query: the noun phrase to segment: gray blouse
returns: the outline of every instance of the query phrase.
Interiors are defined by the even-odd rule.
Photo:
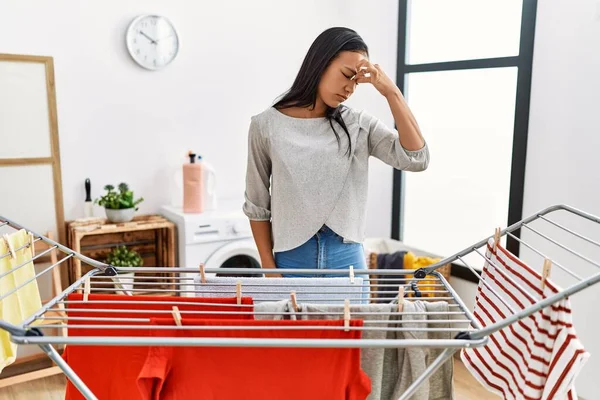
[[[378,119],[364,112],[346,108],[342,115],[349,132],[352,148],[350,158],[348,154],[348,137],[340,125],[332,121],[340,139],[339,144],[327,118],[293,118],[271,107],[265,111],[251,118],[248,142],[248,156],[244,211],[250,220],[271,221],[274,245],[273,252],[279,252],[294,249],[309,240],[325,224],[346,241],[362,243],[364,239],[368,178],[368,157],[373,156],[397,169],[409,171],[422,171],[427,168],[429,161],[428,145],[417,151],[408,151],[401,146],[397,131],[389,128]]]

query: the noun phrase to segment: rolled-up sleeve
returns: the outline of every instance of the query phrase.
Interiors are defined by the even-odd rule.
[[[270,150],[267,138],[263,136],[257,118],[253,117],[250,125],[248,137],[248,157],[246,177],[245,202],[243,206],[243,212],[247,215],[250,220],[263,221],[268,221],[272,218],[270,209],[271,203],[270,187],[271,169],[271,165]]]
[[[410,151],[403,148],[400,142],[398,133],[395,129],[391,129],[378,119],[369,115],[363,114],[361,124],[368,131],[369,139],[369,154],[379,159],[385,163],[397,169],[416,172],[423,171],[427,169],[430,157],[427,142],[421,149],[414,151]]]

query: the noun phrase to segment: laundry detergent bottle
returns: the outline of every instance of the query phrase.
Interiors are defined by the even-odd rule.
[[[202,163],[197,163],[196,161],[197,155],[191,151],[188,153],[189,161],[190,162],[183,165],[183,209],[184,213],[202,213],[204,209],[203,193],[204,189],[204,173]]]

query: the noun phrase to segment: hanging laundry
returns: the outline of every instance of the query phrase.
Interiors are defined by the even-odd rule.
[[[156,296],[135,296],[90,294],[87,302],[83,302],[83,295],[74,293],[68,296],[68,325],[150,325],[150,319],[162,315],[151,311],[163,311],[165,316],[171,316],[172,305],[176,305],[185,318],[185,312],[213,312],[210,314],[192,314],[199,319],[253,319],[253,303],[251,298],[242,297],[242,304],[237,306],[237,298],[191,298]],[[117,399],[136,400],[141,398],[135,382],[145,361],[148,350],[148,346],[91,346],[68,345],[62,356],[98,399]],[[91,329],[70,327],[67,332],[71,336],[133,336],[140,337],[149,336],[150,329]],[[85,399],[71,382],[67,381],[65,400]],[[94,318],[91,320],[79,320],[71,318]],[[115,321],[116,318],[126,318],[130,320]]]
[[[281,301],[269,302],[263,302],[255,304],[254,309],[254,320],[273,320],[296,319],[292,311],[292,306],[290,300],[279,300]]]
[[[370,392],[370,382],[360,367],[360,349],[321,348],[199,347],[178,347],[152,346],[148,352],[147,360],[140,374],[138,383],[143,399],[162,400],[188,399],[249,400],[364,400]],[[201,320],[183,319],[183,326],[220,326],[224,328],[234,326],[239,329],[205,330],[158,329],[152,332],[157,336],[182,337],[274,338],[281,339],[295,338],[302,339],[312,338],[325,339],[360,339],[361,330],[343,331],[344,321],[249,321]],[[174,321],[167,319],[157,319],[152,322],[158,326],[173,325]],[[361,327],[362,321],[350,320],[350,328]],[[249,330],[263,325],[270,329],[258,330]],[[306,327],[307,329],[284,329],[290,327]],[[316,326],[324,329],[310,329]]]
[[[411,347],[413,348],[361,348],[361,367],[371,380],[372,390],[367,400],[382,400],[397,399],[408,388],[415,378],[422,374],[430,363],[441,353],[443,349]],[[391,339],[451,339],[456,332],[445,331],[441,332],[422,331],[422,329],[429,326],[423,321],[443,321],[449,319],[447,302],[405,301],[403,307],[403,314],[397,314],[398,304],[376,304],[351,306],[350,311],[353,318],[360,318],[375,324],[367,326],[386,327],[386,324],[375,323],[389,321],[389,328],[407,327],[420,328],[421,331],[410,331],[364,330],[361,338],[378,340]],[[453,398],[453,364],[448,360],[418,390],[410,400],[445,400]],[[337,306],[310,304],[300,304],[301,310],[297,315],[301,320],[330,319],[340,318],[343,312],[343,307]],[[450,328],[450,324],[441,322],[431,326],[437,328]],[[415,322],[400,325],[394,322],[399,320]]]
[[[375,278],[379,280],[372,286],[379,292],[373,297],[378,298],[386,298],[391,300],[398,295],[398,287],[404,283],[405,276],[376,275]],[[406,269],[404,265],[404,259],[407,252],[405,251],[398,251],[391,253],[381,253],[377,254],[377,269],[395,269],[397,270]]]
[[[566,298],[551,306],[546,308],[491,335],[488,344],[483,348],[464,349],[460,354],[465,365],[484,386],[507,399],[577,399],[573,382],[589,356],[578,339],[572,321],[570,300]],[[482,278],[493,290],[480,283],[478,287],[474,315],[484,328],[512,316],[511,308],[517,312],[534,304],[539,300],[557,294],[561,289],[547,279],[543,290],[541,275],[500,245],[493,249],[493,243],[490,239],[486,253],[491,262],[486,262],[483,269]],[[498,293],[508,305],[503,304],[492,291]]]
[[[441,301],[410,301],[404,300],[402,316],[392,315],[392,320],[400,319],[406,322],[400,326],[408,331],[389,332],[387,338],[414,340],[448,340],[453,339],[458,332],[449,331],[423,330],[423,328],[454,328],[458,329],[456,324],[444,323],[432,323],[436,321],[449,321],[450,319],[448,303]],[[414,380],[424,373],[427,367],[443,352],[444,348],[413,348],[409,347],[402,349],[385,349],[386,366],[382,383],[382,399],[397,399],[407,390]],[[411,400],[450,400],[454,398],[453,381],[453,360],[447,360],[431,377],[423,383],[411,397]],[[432,324],[423,324],[427,320]]]
[[[36,274],[32,258],[32,253],[30,247],[20,248],[29,243],[29,236],[25,230],[20,230],[12,234],[0,238],[0,258],[0,271],[0,275],[4,275],[0,279],[0,320],[16,325],[20,324],[40,309],[42,305],[36,278]],[[17,345],[11,342],[9,332],[0,329],[0,372],[7,366],[15,361],[17,353]],[[9,292],[13,293],[5,297]]]

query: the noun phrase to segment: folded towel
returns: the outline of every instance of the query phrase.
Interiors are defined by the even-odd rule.
[[[207,282],[202,284],[199,276],[195,280],[195,292],[197,297],[221,297],[225,295],[236,295],[236,284],[239,280],[242,284],[242,295],[252,297],[255,303],[266,301],[274,301],[290,299],[290,292],[295,291],[298,302],[302,301],[323,304],[343,304],[345,299],[355,303],[360,302],[365,302],[367,298],[365,294],[369,292],[362,286],[367,284],[361,277],[354,277],[354,283],[351,283],[349,277],[323,278],[282,278],[246,277],[207,277]]]

